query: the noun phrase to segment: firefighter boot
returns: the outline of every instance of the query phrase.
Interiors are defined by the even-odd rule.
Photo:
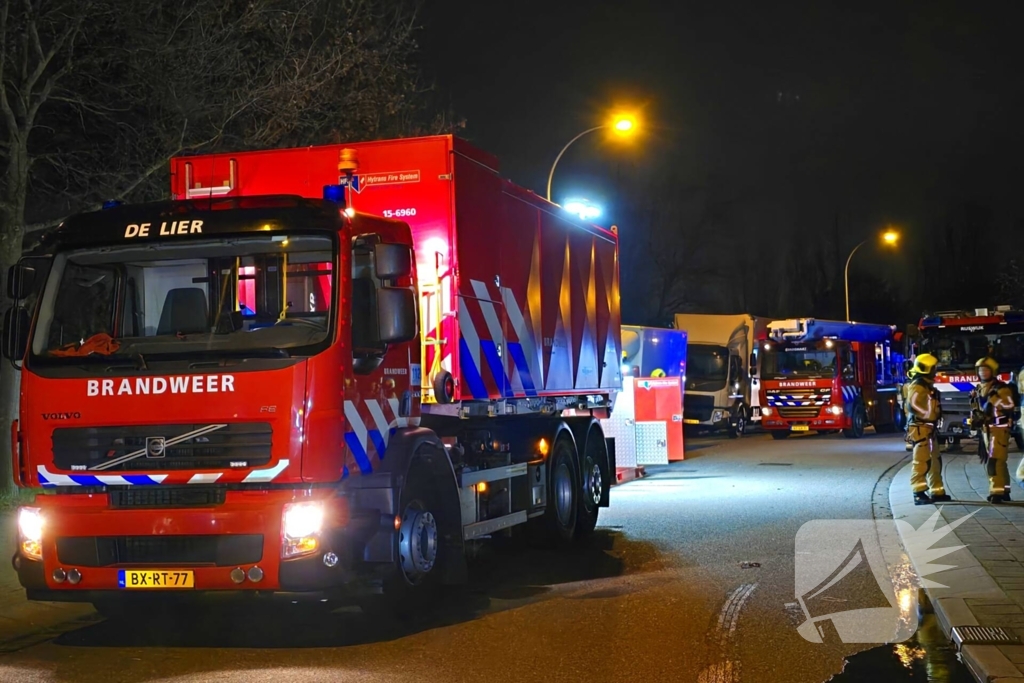
[[[914,492],[914,505],[927,505],[932,504],[932,500],[925,491]]]
[[[990,427],[988,442],[988,459],[986,466],[990,484],[990,502],[1006,502],[1006,488],[1009,483],[1009,473],[1007,463],[1007,455],[1009,439],[1009,431],[1007,427]]]

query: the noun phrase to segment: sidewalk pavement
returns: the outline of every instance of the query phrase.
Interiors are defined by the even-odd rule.
[[[28,602],[24,590],[19,583],[10,561],[16,546],[16,518],[13,510],[0,510],[0,654],[21,648],[27,645],[54,637],[65,631],[93,621],[98,618],[90,604],[68,603]]]
[[[985,500],[988,494],[988,479],[984,468],[973,453],[943,453],[943,477],[946,490],[955,502],[940,505],[942,519],[948,523],[974,512],[972,517],[935,545],[940,548],[963,544],[967,547],[934,561],[938,564],[955,567],[926,577],[946,588],[927,588],[926,592],[945,634],[951,637],[951,628],[959,626],[1001,627],[1020,638],[1020,644],[1004,645],[963,644],[961,658],[980,682],[1024,683],[1024,501],[1024,492],[1015,482],[1011,495],[1013,503],[993,506]],[[909,482],[911,466],[907,464],[891,482],[889,495],[893,518],[906,521],[918,529],[935,511],[935,505],[914,506]],[[1011,473],[1015,470],[1017,457],[1011,453]]]

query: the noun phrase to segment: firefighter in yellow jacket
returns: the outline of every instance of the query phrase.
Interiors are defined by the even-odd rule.
[[[1007,453],[1015,404],[1012,390],[1009,385],[997,379],[998,363],[992,358],[986,357],[977,361],[976,366],[979,382],[971,395],[972,411],[972,426],[980,430],[984,445],[984,451],[981,455],[989,477],[989,492],[988,501],[992,503],[1000,503],[1009,501],[1009,473],[1007,463]]]
[[[934,386],[935,370],[939,360],[929,353],[916,356],[914,365],[908,374],[911,378],[906,394],[907,417],[909,421],[907,439],[913,449],[911,483],[916,506],[952,500],[945,492],[941,475],[941,456],[935,435],[936,428],[941,415],[941,407],[938,393]]]

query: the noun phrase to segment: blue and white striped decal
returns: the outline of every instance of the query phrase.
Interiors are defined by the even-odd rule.
[[[935,382],[934,387],[940,392],[970,392],[975,388],[975,384],[968,382],[942,383]]]
[[[37,472],[39,483],[44,488],[52,488],[66,486],[146,486],[163,484],[168,479],[169,474],[64,474],[52,472],[44,465],[38,465]],[[242,479],[240,483],[267,483],[272,481],[288,467],[290,461],[282,458],[272,467],[252,470]],[[225,472],[206,472],[193,474],[185,484],[205,484],[214,483],[224,476]]]
[[[844,403],[851,403],[860,395],[861,391],[860,387],[856,386],[842,386],[841,389]]]

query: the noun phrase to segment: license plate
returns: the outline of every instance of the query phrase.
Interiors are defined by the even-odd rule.
[[[809,426],[805,425],[792,425],[790,430],[794,431],[805,432],[810,430]]]
[[[118,581],[119,587],[125,589],[171,589],[194,588],[194,575],[193,571],[173,570],[119,570]]]

